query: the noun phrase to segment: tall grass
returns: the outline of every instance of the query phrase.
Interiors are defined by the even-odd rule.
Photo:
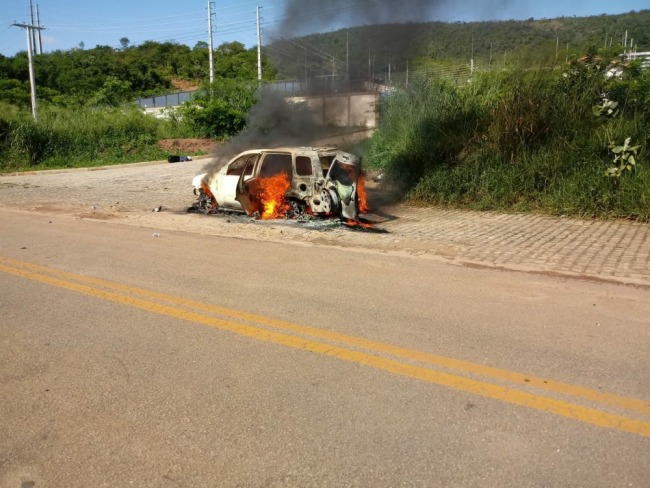
[[[164,159],[167,155],[155,145],[157,141],[164,138],[190,136],[188,130],[181,124],[175,121],[160,120],[146,115],[134,108],[96,110],[88,108],[75,110],[44,108],[39,114],[39,120],[36,124],[28,113],[13,113],[6,115],[0,110],[0,171],[17,170],[37,167],[42,168],[90,166],[157,159]]]
[[[606,79],[596,65],[576,64],[564,70],[544,70],[481,74],[465,87],[436,81],[426,83],[390,97],[382,113],[382,125],[371,141],[368,160],[386,171],[389,180],[414,201],[482,209],[534,211],[595,217],[615,216],[650,221],[650,160],[646,156],[650,141],[650,73],[641,73],[634,79],[613,82]],[[628,137],[641,146],[636,171],[615,179],[606,177],[604,172],[614,157],[608,145],[612,142],[620,144]],[[618,113],[611,117],[596,117],[591,109],[601,101],[604,94],[620,103]]]

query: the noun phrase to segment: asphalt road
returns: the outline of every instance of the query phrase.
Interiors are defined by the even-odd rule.
[[[540,487],[559,486],[650,487],[650,291],[642,288],[493,270],[463,268],[429,260],[356,250],[225,238],[168,231],[155,238],[151,228],[0,210],[0,487],[142,486],[421,486]]]

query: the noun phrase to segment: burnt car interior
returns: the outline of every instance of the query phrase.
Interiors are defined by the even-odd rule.
[[[292,155],[289,153],[269,153],[265,155],[260,168],[259,173],[260,178],[272,177],[284,172],[291,181],[293,174]]]

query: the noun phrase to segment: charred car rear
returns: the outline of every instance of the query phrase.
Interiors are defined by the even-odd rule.
[[[199,197],[199,203],[212,207],[245,212],[249,215],[259,215],[263,218],[296,217],[306,213],[317,216],[334,216],[357,221],[359,213],[359,181],[361,174],[361,161],[359,157],[334,147],[300,147],[296,148],[262,149],[250,150],[239,154],[216,172],[197,175],[193,181],[194,191]]]

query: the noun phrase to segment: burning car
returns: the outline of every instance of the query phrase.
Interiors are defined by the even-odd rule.
[[[365,206],[365,196],[361,174],[361,158],[332,146],[322,147],[309,147],[248,150],[237,155],[217,172],[197,175],[193,180],[194,194],[199,196],[198,207],[207,210],[219,208],[234,211],[244,211],[250,216],[258,216],[263,219],[284,218],[296,218],[305,214],[317,216],[334,216],[351,220],[357,220],[361,209]]]

